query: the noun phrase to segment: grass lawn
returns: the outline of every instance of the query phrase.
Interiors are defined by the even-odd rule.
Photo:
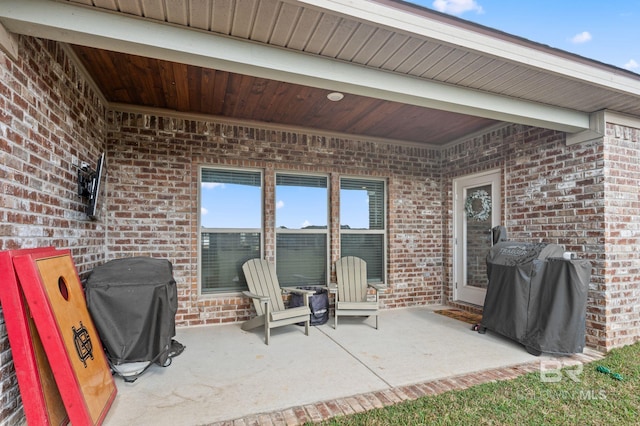
[[[562,371],[554,370],[531,373],[512,380],[487,383],[459,391],[452,391],[354,415],[337,417],[326,421],[321,425],[512,425],[573,424],[578,425],[640,425],[640,342],[633,345],[611,351],[604,359],[588,364],[565,367]],[[620,375],[621,380],[616,380],[615,374]]]

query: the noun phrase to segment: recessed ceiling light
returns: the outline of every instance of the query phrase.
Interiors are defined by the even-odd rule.
[[[344,98],[344,94],[343,94],[339,92],[332,92],[327,95],[327,97],[328,99],[335,102],[342,100]]]

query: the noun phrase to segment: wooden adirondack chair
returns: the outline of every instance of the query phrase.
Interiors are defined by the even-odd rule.
[[[338,316],[375,316],[376,320],[375,328],[378,329],[378,292],[382,291],[383,287],[375,284],[367,283],[367,269],[366,262],[360,258],[352,256],[348,256],[342,258],[335,263],[336,268],[337,288],[334,322],[334,328],[337,328]],[[368,288],[374,288],[375,300],[371,301],[368,300]]]
[[[269,344],[271,328],[303,322],[305,323],[305,335],[309,334],[310,319],[309,296],[315,293],[313,291],[290,288],[280,288],[274,266],[265,260],[259,259],[251,259],[243,264],[242,268],[250,291],[242,292],[252,299],[257,316],[243,323],[241,328],[246,331],[264,325],[265,337],[265,344]],[[287,292],[303,294],[303,306],[286,309],[282,295]]]

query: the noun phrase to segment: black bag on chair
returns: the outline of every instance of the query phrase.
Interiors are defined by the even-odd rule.
[[[314,326],[325,324],[328,320],[329,316],[329,307],[328,292],[326,288],[322,287],[311,286],[309,287],[296,287],[299,289],[310,290],[315,292],[314,294],[309,296],[309,306],[311,311],[310,324]],[[290,298],[289,307],[298,307],[304,304],[302,295],[292,293]],[[304,323],[300,323],[297,325],[304,325]]]

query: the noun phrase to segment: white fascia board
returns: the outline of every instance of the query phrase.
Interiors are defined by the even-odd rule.
[[[584,142],[590,142],[596,140],[602,140],[606,135],[606,125],[611,124],[626,127],[640,129],[640,118],[608,110],[602,110],[590,114],[590,129],[580,132],[567,135],[566,144],[571,145]],[[622,130],[616,128],[615,133],[622,132]],[[620,137],[618,134],[616,137]]]
[[[374,69],[313,55],[305,54],[262,44],[220,36],[215,34],[97,10],[48,0],[2,0],[0,10],[0,21],[9,30],[16,33],[193,65],[320,88],[382,99],[498,120],[535,126],[573,133],[589,128],[589,115],[580,112],[506,97]]]
[[[297,2],[363,20],[401,32],[422,36],[451,45],[456,45],[483,54],[494,56],[526,66],[536,68],[599,86],[606,89],[640,95],[640,79],[634,78],[615,72],[613,66],[611,71],[579,62],[507,40],[445,23],[422,15],[414,14],[379,3],[374,0],[297,0]]]
[[[577,133],[567,134],[566,139],[566,145],[573,145],[578,143],[594,141],[595,140],[601,139],[605,136],[607,112],[606,110],[602,110],[590,114],[590,128],[586,130]]]
[[[18,46],[17,37],[11,33],[0,23],[0,49],[8,55],[14,61],[18,59]]]

